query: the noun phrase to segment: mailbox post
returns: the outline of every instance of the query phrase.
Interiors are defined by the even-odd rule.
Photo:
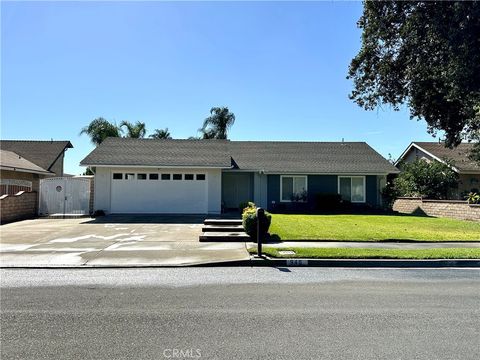
[[[265,231],[265,210],[261,208],[257,208],[257,214],[256,212],[257,218],[257,256],[262,257],[262,243]]]

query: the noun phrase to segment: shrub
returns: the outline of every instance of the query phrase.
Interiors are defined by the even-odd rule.
[[[253,202],[249,201],[245,202],[241,202],[239,205],[239,209],[242,214],[243,212],[246,208],[252,207],[256,207],[256,206]]]
[[[475,193],[471,192],[466,197],[468,203],[471,204],[480,204],[480,194]]]
[[[315,206],[316,210],[336,210],[340,209],[342,203],[342,199],[340,194],[334,193],[319,193],[315,195]]]
[[[242,221],[243,227],[246,233],[252,238],[256,239],[257,235],[257,206],[253,203],[249,203],[248,207],[245,208],[242,214]],[[265,234],[267,233],[271,223],[271,214],[265,211],[266,223],[264,228]]]

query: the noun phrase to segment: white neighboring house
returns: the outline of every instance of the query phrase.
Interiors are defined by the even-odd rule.
[[[474,145],[473,143],[463,143],[452,149],[445,147],[443,143],[435,142],[412,142],[401,155],[395,164],[401,169],[402,163],[412,162],[419,159],[427,161],[438,161],[444,163],[448,161],[452,163],[452,168],[458,175],[458,187],[455,192],[454,197],[463,200],[465,195],[470,192],[480,193],[480,166],[469,158],[468,156]]]

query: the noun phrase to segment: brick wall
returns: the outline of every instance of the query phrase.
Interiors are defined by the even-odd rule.
[[[38,199],[38,192],[20,192],[15,195],[4,195],[0,197],[0,224],[25,219],[32,218],[37,215]]]
[[[393,210],[400,213],[428,215],[429,216],[450,218],[464,220],[473,220],[480,221],[480,205],[469,204],[465,201],[447,200],[427,200],[419,198],[398,198],[393,205]]]

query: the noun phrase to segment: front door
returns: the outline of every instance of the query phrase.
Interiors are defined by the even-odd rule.
[[[241,203],[249,201],[253,201],[252,186],[252,177],[250,173],[222,173],[222,198],[223,204],[226,209],[238,209]]]

